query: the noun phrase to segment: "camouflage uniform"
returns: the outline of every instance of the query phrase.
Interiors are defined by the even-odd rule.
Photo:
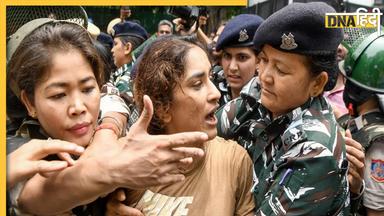
[[[133,88],[133,82],[131,74],[133,68],[134,62],[133,60],[130,64],[125,64],[113,73],[111,74],[110,81],[119,91],[120,97],[123,98],[128,107],[129,107],[130,113],[128,120],[128,125],[129,127],[133,125],[133,123],[137,121],[139,117],[139,113],[135,106],[134,107]]]
[[[212,77],[211,79],[214,84],[221,94],[221,96],[219,100],[219,105],[222,106],[229,102],[232,98],[231,94],[231,90],[224,76],[224,71],[222,67],[218,65],[217,65],[213,67],[212,73]]]
[[[110,81],[113,85],[117,87],[119,91],[121,96],[127,101],[133,101],[133,85],[131,79],[131,73],[133,66],[133,60],[132,62],[128,64],[124,64],[122,67],[118,68],[115,72],[111,74]]]
[[[346,159],[344,141],[338,130],[336,121],[329,105],[323,97],[312,98],[308,102],[292,111],[273,120],[270,115],[269,111],[260,104],[260,87],[258,77],[251,80],[243,89],[240,97],[227,104],[217,112],[218,120],[218,135],[227,138],[233,138],[248,151],[254,163],[254,185],[252,189],[257,206],[256,215],[331,215],[336,214],[340,211],[345,216],[348,212],[349,197],[346,173],[348,163]]]
[[[365,170],[364,179],[366,186],[363,196],[363,205],[368,208],[380,211],[384,211],[384,136],[384,113],[379,111],[373,111],[358,117],[349,121],[348,128],[350,129],[353,139],[359,142],[363,145],[365,152]]]

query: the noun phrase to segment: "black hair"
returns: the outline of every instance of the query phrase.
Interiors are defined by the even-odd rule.
[[[141,45],[144,41],[143,39],[138,37],[132,36],[121,36],[117,38],[121,38],[120,39],[124,45],[128,43],[128,42],[132,44],[132,51]]]
[[[337,60],[337,51],[336,51],[324,54],[319,54],[307,55],[308,62],[309,64],[309,68],[313,76],[317,76],[318,75],[323,71],[327,72],[328,76],[328,81],[324,89],[326,91],[333,89],[336,83],[338,74],[339,72]]]

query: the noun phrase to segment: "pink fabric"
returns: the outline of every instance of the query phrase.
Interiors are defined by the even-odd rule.
[[[335,106],[342,115],[348,113],[348,109],[347,109],[343,100],[343,95],[344,87],[341,88],[331,92],[330,91],[324,92],[324,98],[325,96],[334,108]]]

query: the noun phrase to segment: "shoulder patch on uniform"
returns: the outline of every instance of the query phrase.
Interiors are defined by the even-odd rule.
[[[331,137],[329,130],[324,123],[319,120],[315,118],[304,118],[303,121],[303,126],[304,130],[309,131],[315,132],[322,133],[327,136],[330,137]]]
[[[283,143],[284,147],[288,149],[292,147],[295,143],[306,140],[307,136],[301,125],[297,125],[294,127],[290,127],[283,133],[282,138]]]
[[[384,161],[379,159],[372,159],[371,164],[371,178],[378,182],[383,183],[384,183]]]

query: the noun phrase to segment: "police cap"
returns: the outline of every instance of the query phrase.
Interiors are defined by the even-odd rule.
[[[335,13],[335,10],[330,6],[322,2],[312,2],[310,3],[293,3],[281,9],[273,14],[264,21],[257,30],[253,40],[256,50],[260,51],[263,45],[267,44],[282,51],[307,55],[326,54],[336,52],[338,46],[343,39],[343,33],[341,29],[333,28],[325,28],[325,13]]]
[[[146,30],[140,25],[136,23],[130,21],[126,21],[124,22],[120,22],[113,26],[113,29],[111,33],[113,38],[114,37],[129,36],[137,37],[142,39],[145,40],[148,38],[148,34]]]
[[[256,15],[246,14],[240,14],[229,21],[226,25],[223,31],[218,39],[216,46],[216,50],[220,50],[226,47],[244,47],[253,45],[253,38],[255,33],[257,29],[263,21],[263,18]]]

